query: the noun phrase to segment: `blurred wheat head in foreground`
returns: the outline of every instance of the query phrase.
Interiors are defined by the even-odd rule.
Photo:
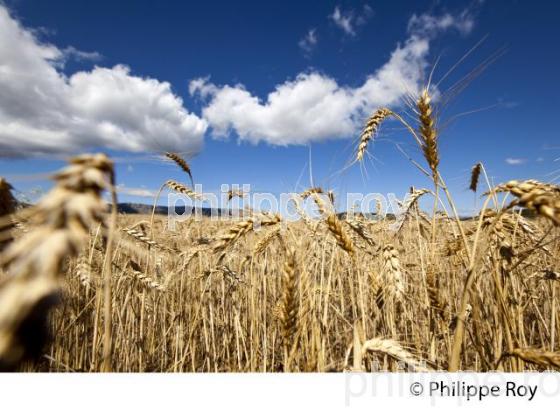
[[[86,243],[91,228],[102,222],[105,205],[101,198],[101,191],[109,185],[112,164],[105,155],[88,156],[75,157],[69,166],[54,176],[57,185],[38,205],[25,214],[27,228],[28,232],[10,244],[1,255],[0,265],[6,272],[0,285],[0,368],[9,369],[28,356],[35,356],[40,352],[45,335],[46,321],[49,310],[56,302],[63,274],[63,265],[68,257],[76,256],[80,248]],[[2,196],[11,200],[9,193]]]

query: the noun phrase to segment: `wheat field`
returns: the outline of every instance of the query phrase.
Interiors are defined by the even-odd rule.
[[[7,180],[0,180],[0,249],[0,366],[1,370],[80,372],[327,372],[387,370],[394,371],[522,371],[560,368],[558,311],[560,187],[533,180],[507,182],[491,187],[482,164],[475,164],[468,186],[485,200],[478,215],[462,221],[439,169],[438,132],[427,89],[417,97],[418,123],[410,124],[390,109],[378,109],[367,122],[356,149],[356,162],[361,162],[381,123],[390,118],[405,125],[418,145],[427,166],[413,164],[431,180],[432,187],[412,189],[400,218],[367,218],[361,213],[343,218],[333,210],[333,194],[315,186],[300,195],[316,205],[320,218],[303,217],[296,222],[255,210],[243,219],[189,218],[170,231],[163,215],[118,215],[114,206],[109,214],[101,195],[107,190],[116,203],[113,164],[104,154],[77,156],[54,177],[56,186],[37,205],[19,209]],[[185,184],[176,180],[162,181],[162,188],[193,197],[191,168],[178,154],[167,154],[185,173]],[[419,199],[434,198],[434,212],[422,210]]]

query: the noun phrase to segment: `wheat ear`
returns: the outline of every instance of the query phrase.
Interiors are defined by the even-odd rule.
[[[494,192],[508,192],[514,195],[518,199],[510,203],[508,207],[519,205],[523,207],[537,211],[537,213],[553,221],[555,225],[560,225],[560,187],[556,185],[544,183],[539,181],[533,180],[519,181],[513,180],[495,187]]]
[[[362,358],[367,352],[371,352],[385,354],[393,358],[398,361],[403,362],[410,366],[413,370],[423,372],[428,372],[433,370],[424,365],[424,364],[401,346],[398,342],[388,339],[375,338],[365,341],[362,347]]]
[[[477,190],[479,179],[482,169],[482,163],[479,162],[472,167],[471,174],[469,189],[474,192],[478,191]]]
[[[409,218],[411,211],[416,208],[415,206],[420,198],[424,195],[430,193],[434,193],[427,189],[418,189],[411,188],[411,192],[407,199],[403,205],[404,211],[399,215],[397,224],[396,233],[400,232],[400,231],[404,225],[405,221]]]
[[[391,245],[386,245],[382,251],[384,267],[383,271],[385,282],[392,296],[398,300],[402,301],[404,298],[405,287],[404,282],[404,278],[401,269],[398,251]]]
[[[153,248],[172,253],[176,251],[149,238],[146,234],[141,231],[137,229],[129,228],[122,228],[123,233],[124,232],[138,241]]]
[[[500,359],[501,360],[506,357],[516,357],[523,360],[523,361],[538,365],[547,367],[551,366],[557,368],[555,369],[560,369],[560,353],[556,352],[550,352],[533,349],[527,349],[517,348],[510,351],[504,353]]]
[[[0,286],[0,369],[13,369],[26,357],[38,355],[46,338],[44,328],[49,309],[55,305],[60,287],[60,278],[64,260],[70,256],[75,256],[87,241],[90,229],[103,221],[103,213],[107,207],[101,198],[101,191],[113,184],[113,164],[104,154],[84,155],[72,159],[70,165],[54,176],[57,185],[36,205],[35,212],[29,222],[33,229],[11,244],[0,256],[0,266],[11,274]]]
[[[356,157],[356,161],[362,161],[366,151],[369,142],[372,138],[377,132],[381,123],[388,117],[394,113],[387,108],[381,108],[376,110],[367,121],[365,126],[360,136]]]
[[[253,247],[252,255],[255,256],[260,254],[265,251],[268,246],[280,235],[281,226],[277,226],[261,238],[257,244]]]
[[[338,246],[351,255],[354,255],[354,246],[352,241],[344,230],[342,225],[336,214],[331,214],[326,218],[326,223],[329,230],[333,236],[336,240]]]
[[[130,271],[126,271],[132,278],[136,280],[144,286],[149,289],[155,290],[160,292],[164,292],[166,290],[166,286],[151,278],[150,276],[135,269],[131,268]]]
[[[285,360],[284,361],[284,371],[289,371],[290,354],[293,347],[294,338],[297,332],[297,323],[299,311],[298,282],[298,276],[295,251],[291,249],[287,251],[287,258],[284,267],[284,272],[282,278],[282,295],[280,313]]]
[[[230,189],[227,193],[227,198],[228,202],[232,200],[232,199],[236,197],[243,198],[246,194],[244,191],[236,189]]]
[[[272,226],[281,222],[281,219],[279,215],[262,214],[259,216],[250,218],[234,225],[225,232],[221,234],[214,244],[213,247],[214,252],[220,252],[231,246],[240,238],[250,231],[254,229],[255,225],[259,224],[261,226]]]
[[[300,194],[303,199],[305,199],[312,195],[313,194],[323,194],[324,192],[322,188],[320,187],[313,187],[304,191]]]
[[[192,174],[190,166],[188,164],[181,156],[176,153],[170,152],[168,152],[164,155],[171,160],[189,176],[191,182],[191,186],[195,187],[194,186],[194,183]]]
[[[347,219],[345,221],[348,226],[364,241],[371,247],[370,251],[374,250],[377,246],[376,242],[372,235],[368,232],[367,228],[364,223],[356,219],[355,220]]]
[[[424,89],[417,102],[417,107],[419,116],[420,126],[419,133],[422,139],[422,149],[426,160],[432,172],[432,174],[435,180],[437,179],[437,170],[439,163],[439,156],[437,142],[437,137],[438,137],[433,116],[433,109],[431,103],[431,98],[427,89]]]
[[[196,200],[202,200],[204,196],[198,193],[197,193],[188,187],[176,181],[172,180],[165,181],[165,185],[170,189]]]
[[[75,271],[76,275],[80,281],[80,282],[86,289],[91,286],[92,268],[88,256],[84,248],[80,254],[76,263],[76,267]]]

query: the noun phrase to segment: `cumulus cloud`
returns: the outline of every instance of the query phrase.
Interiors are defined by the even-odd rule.
[[[506,158],[505,162],[509,165],[521,165],[526,163],[528,161],[524,158]]]
[[[27,155],[39,153],[67,153],[97,147],[131,151],[157,150],[199,151],[207,125],[206,121],[184,109],[182,99],[173,94],[169,83],[132,75],[128,67],[120,65],[110,68],[96,67],[90,71],[79,71],[68,77],[59,70],[67,57],[92,59],[100,57],[93,53],[83,53],[71,48],[62,50],[53,45],[41,43],[32,31],[23,27],[11,17],[6,7],[0,5],[0,155]]]
[[[366,78],[362,84],[354,88],[341,85],[334,79],[324,74],[313,72],[300,73],[296,78],[280,84],[263,100],[254,95],[241,84],[218,86],[203,78],[193,80],[190,85],[190,94],[198,94],[209,100],[202,113],[212,128],[212,134],[216,137],[225,137],[233,131],[243,140],[255,143],[262,141],[275,145],[303,144],[333,138],[343,138],[354,134],[361,124],[364,117],[380,106],[394,106],[399,104],[406,93],[418,91],[422,78],[422,71],[426,69],[430,40],[437,32],[455,27],[446,23],[434,23],[438,18],[423,18],[430,27],[425,27],[417,22],[409,27],[410,37],[402,44],[397,45],[387,62]]]
[[[305,55],[309,55],[317,44],[318,42],[318,37],[316,33],[316,29],[312,29],[308,30],[307,34],[300,40],[298,44],[305,54]]]

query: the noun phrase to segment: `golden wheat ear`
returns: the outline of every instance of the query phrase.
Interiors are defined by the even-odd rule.
[[[300,194],[303,199],[305,199],[312,195],[313,194],[323,194],[324,192],[322,188],[320,187],[312,187],[304,191]]]
[[[362,352],[361,356],[365,357],[368,352],[387,355],[400,362],[407,364],[413,371],[426,372],[433,371],[433,369],[424,364],[424,363],[402,347],[398,342],[389,339],[375,338],[364,342],[362,346]]]
[[[417,101],[417,106],[419,117],[420,126],[419,133],[422,139],[422,150],[425,158],[432,172],[434,179],[437,178],[437,169],[440,161],[439,156],[437,141],[438,136],[433,115],[433,109],[431,103],[431,98],[427,89],[424,89]]]
[[[252,217],[246,220],[244,220],[232,226],[225,232],[220,235],[215,241],[212,248],[214,252],[222,252],[234,244],[239,239],[251,231],[257,226],[273,226],[279,224],[282,218],[278,215],[260,214],[260,215]]]
[[[386,245],[383,249],[382,253],[384,266],[383,273],[385,285],[390,297],[402,302],[404,300],[405,288],[404,277],[401,268],[398,251],[391,245]]]
[[[498,363],[502,361],[505,358],[509,357],[513,357],[518,358],[526,362],[546,367],[552,367],[556,369],[560,369],[560,352],[549,352],[535,349],[521,348],[517,348],[510,351],[503,353]]]
[[[336,214],[331,214],[326,218],[326,223],[329,230],[335,239],[339,247],[352,256],[353,256],[355,251],[353,243],[351,239],[345,231],[341,223]]]
[[[492,192],[508,192],[515,196],[517,199],[510,203],[507,207],[520,206],[535,211],[540,215],[550,220],[556,225],[560,225],[560,186],[533,180],[529,180],[521,181],[513,180],[503,184],[496,186]]]
[[[202,200],[204,199],[203,195],[197,193],[185,185],[182,184],[176,181],[170,180],[169,180],[165,182],[165,184],[168,188],[174,191],[182,194],[191,198],[195,200]]]
[[[194,189],[194,182],[190,166],[188,164],[181,156],[176,153],[170,152],[166,152],[165,156],[172,161],[189,176],[192,188]]]
[[[239,197],[237,198],[242,198],[246,196],[246,194],[244,191],[235,189],[230,189],[227,193],[227,198],[228,202],[232,200],[234,198]]]
[[[387,108],[380,108],[373,113],[368,119],[362,132],[360,136],[356,156],[356,161],[362,161],[370,141],[376,134],[382,122],[387,118],[393,114],[393,112]]]
[[[284,371],[289,373],[290,369],[290,359],[295,346],[298,327],[298,319],[300,308],[298,287],[299,275],[296,259],[296,255],[294,249],[287,249],[287,258],[284,266],[284,270],[282,278],[282,296],[280,304],[280,315],[282,340],[284,351]]]

